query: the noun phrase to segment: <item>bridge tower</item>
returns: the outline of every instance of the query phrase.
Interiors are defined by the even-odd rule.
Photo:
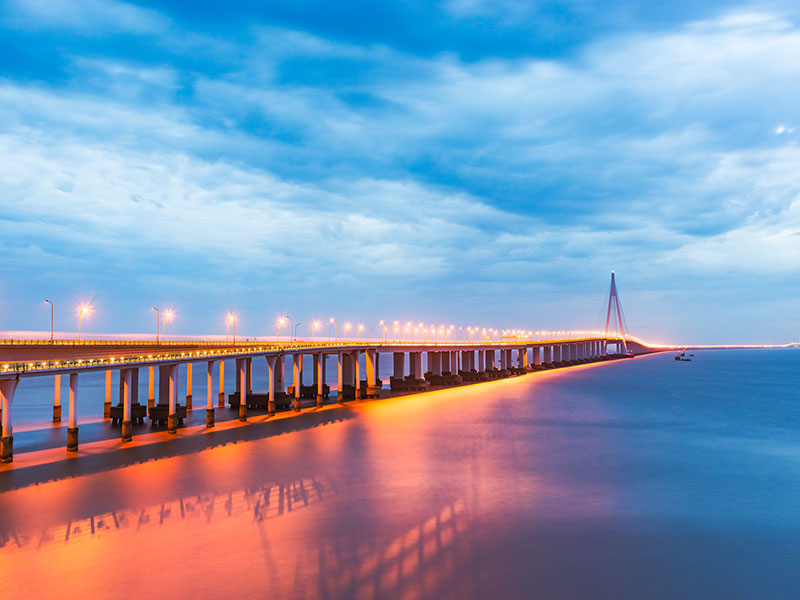
[[[615,280],[615,274],[612,270],[606,323],[605,330],[605,338],[608,339],[609,327],[611,323],[612,315],[614,316],[618,325],[622,343],[623,353],[628,354],[626,339],[626,332],[627,326],[621,306]]]

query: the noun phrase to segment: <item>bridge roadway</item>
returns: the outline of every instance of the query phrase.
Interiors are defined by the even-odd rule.
[[[66,341],[17,340],[0,344],[0,463],[13,461],[13,407],[15,390],[24,378],[49,376],[54,378],[53,423],[61,422],[60,376],[69,375],[67,450],[74,453],[78,448],[77,404],[79,375],[91,371],[105,371],[104,418],[120,421],[123,443],[132,439],[132,420],[150,418],[154,426],[165,424],[168,432],[175,435],[192,405],[193,366],[199,363],[206,365],[207,389],[206,427],[215,426],[215,406],[224,407],[225,360],[235,360],[236,392],[228,395],[228,404],[239,409],[239,421],[246,421],[248,409],[264,408],[271,417],[282,407],[299,411],[301,398],[312,399],[321,407],[329,397],[326,375],[328,358],[336,357],[337,379],[336,402],[379,397],[384,384],[377,376],[380,354],[392,354],[393,366],[390,387],[393,391],[423,391],[433,386],[450,386],[516,375],[535,370],[562,367],[621,356],[622,339],[589,337],[576,339],[512,340],[497,342],[333,342],[222,342]],[[252,372],[254,360],[264,357],[268,373],[267,393],[252,392]],[[144,367],[148,374],[147,406],[139,403],[139,373]],[[313,357],[313,385],[303,385],[303,356]],[[111,372],[119,370],[119,403],[111,405]],[[655,351],[639,343],[627,339],[627,347],[634,355]],[[183,371],[186,382],[185,405],[178,402],[179,370]],[[293,385],[284,390],[286,361],[290,363]],[[219,394],[213,394],[215,373],[219,384]],[[423,368],[423,353],[426,357],[426,372]]]

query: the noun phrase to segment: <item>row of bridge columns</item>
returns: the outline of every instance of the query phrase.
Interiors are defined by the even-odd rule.
[[[606,354],[605,342],[598,340],[533,346],[532,366],[527,347],[499,349],[499,367],[506,370],[512,367],[513,350],[517,351],[516,364],[521,368],[541,367],[596,358]],[[362,399],[360,355],[364,354],[366,391],[378,387],[379,354],[375,348],[362,350],[340,351],[336,353],[338,389],[337,402],[344,402],[345,386],[352,387],[354,399]],[[497,352],[493,350],[470,350],[466,351],[428,351],[428,370],[438,375],[448,372],[493,370],[497,367]],[[304,355],[300,353],[266,356],[268,376],[268,415],[274,415],[276,394],[283,391],[285,358],[291,355],[293,374],[293,409],[299,412],[302,389]],[[158,365],[158,402],[167,410],[167,431],[175,435],[178,425],[179,363]],[[120,368],[119,402],[122,406],[121,437],[126,442],[132,440],[132,409],[139,401],[139,368]],[[18,383],[17,379],[0,379],[0,461],[11,461],[13,454],[12,414],[14,394]],[[206,361],[207,391],[206,425],[212,428],[215,423],[213,375],[218,364],[219,384],[217,398],[219,408],[225,406],[225,361],[217,359]],[[247,421],[247,396],[252,393],[252,357],[236,358],[236,389],[239,394],[239,420]],[[78,427],[76,410],[78,391],[78,372],[69,373],[67,451],[78,451]],[[312,353],[314,386],[317,406],[323,406],[327,353]],[[422,351],[408,353],[409,374],[416,379],[424,379]],[[57,423],[62,419],[61,394],[61,374],[56,374],[52,420]],[[155,408],[155,366],[148,366],[147,409]],[[405,377],[405,352],[393,354],[393,375],[397,380]],[[186,410],[192,409],[193,363],[187,361]],[[111,370],[106,370],[104,416],[111,417]]]

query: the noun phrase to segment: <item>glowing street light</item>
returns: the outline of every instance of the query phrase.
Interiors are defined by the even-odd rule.
[[[359,324],[357,327],[357,341],[359,340],[360,336],[360,332],[364,329],[364,325],[363,324]]]
[[[233,342],[235,345],[235,332],[237,316],[234,312],[228,312],[226,322],[226,344],[228,341],[230,325],[233,324]]]
[[[279,317],[276,322],[276,342],[280,343],[279,342],[279,335],[281,326],[284,324],[285,320],[283,317]]]
[[[45,299],[44,302],[50,304],[51,311],[50,328],[50,341],[53,342],[53,314],[54,309],[53,302],[49,300]]]
[[[378,323],[381,325],[383,332],[383,342],[385,345],[386,341],[386,336],[387,328],[384,321],[382,320]]]
[[[312,323],[312,343],[314,342],[315,336],[315,331],[319,328],[321,324],[318,320],[314,320]]]
[[[346,335],[349,330],[350,330],[351,326],[350,322],[346,322],[344,326],[344,330],[345,336],[344,336],[346,339]]]
[[[156,343],[160,342],[159,341],[160,318],[160,310],[155,307],[151,307],[152,310],[156,311],[157,315],[156,334]]]
[[[88,315],[91,311],[91,306],[87,305],[82,305],[78,311],[78,341],[81,341],[81,329],[82,319],[84,315]]]
[[[334,329],[335,338],[335,342],[338,342],[338,325],[335,319],[331,317],[329,321],[332,325],[329,326],[329,342],[330,340],[330,328],[333,327]]]
[[[299,321],[298,323],[294,325],[294,335],[292,341],[296,341],[297,337],[297,327],[301,324]]]
[[[165,311],[164,317],[162,321],[162,340],[166,342],[165,332],[165,328],[167,321],[171,320],[175,315],[173,311],[169,309]],[[234,342],[235,340],[235,333],[234,334]],[[234,331],[235,332],[235,328]]]

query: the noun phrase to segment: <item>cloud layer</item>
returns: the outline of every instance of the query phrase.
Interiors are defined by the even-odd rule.
[[[596,328],[609,270],[615,269],[635,334],[677,341],[782,341],[800,332],[793,310],[800,250],[799,158],[800,29],[789,12],[719,7],[716,13],[655,30],[646,23],[576,37],[558,53],[519,48],[513,57],[490,52],[480,56],[443,48],[414,52],[404,43],[322,33],[253,15],[236,30],[194,22],[176,11],[101,0],[68,4],[8,3],[0,21],[28,58],[4,70],[0,86],[0,214],[4,285],[0,305],[6,316],[2,329],[34,329],[42,318],[37,304],[45,295],[58,297],[65,310],[80,295],[94,296],[100,309],[95,328],[137,331],[148,328],[151,304],[175,304],[185,333],[212,331],[225,310],[238,309],[255,335],[268,330],[279,313],[358,320],[404,319],[538,329]],[[494,30],[525,27],[533,12],[500,15],[481,2],[443,4],[441,15],[456,30],[479,18]],[[58,56],[44,68],[30,57]],[[54,30],[66,43],[52,43]]]

